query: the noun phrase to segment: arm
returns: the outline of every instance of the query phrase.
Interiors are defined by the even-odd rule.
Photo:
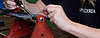
[[[100,38],[99,34],[100,36],[100,29],[97,29],[89,27],[88,26],[77,23],[70,20],[68,18],[65,14],[61,6],[59,5],[48,5],[45,10],[47,10],[49,14],[48,15],[49,19],[50,17],[50,21],[56,24],[59,29],[60,27],[60,29],[70,33],[78,37],[83,38]]]
[[[100,29],[94,29],[95,28],[87,27],[87,26],[78,23],[76,23],[69,20],[66,16],[61,6],[56,6],[56,5],[54,5],[52,6],[52,5],[50,5],[46,7],[47,11],[49,12],[48,17],[50,17],[50,21],[55,23],[59,28],[67,32],[71,33],[71,34],[78,36],[78,37],[87,37],[87,38],[99,38],[99,34],[100,34]],[[30,9],[31,12],[35,12],[36,14],[35,9],[38,9],[32,6],[38,6],[41,12],[44,9],[45,5],[41,2],[41,0],[40,0],[36,3],[38,5],[31,4],[26,2],[26,1],[23,1],[25,4],[24,5],[26,6],[26,8]],[[6,5],[7,2],[5,4],[7,9],[8,8],[8,9],[15,9],[17,7],[16,4],[14,4],[14,2],[12,2],[12,4],[11,4],[11,2],[10,2],[10,5],[15,5],[15,8],[12,7],[12,6],[8,6]],[[31,8],[28,8],[29,6],[31,6]],[[32,10],[31,8],[33,8]],[[44,13],[46,14],[45,12]],[[8,3],[9,3],[9,2]],[[25,5],[26,4],[26,5]],[[42,7],[43,6],[43,7]]]
[[[28,1],[23,0],[22,1],[24,5],[32,14],[36,14],[42,11],[46,5],[41,2],[43,1],[39,0],[38,0],[36,4],[32,4],[27,2]]]
[[[21,0],[23,4],[31,13],[32,14],[36,14],[43,10],[43,8],[45,7],[45,3],[44,5],[41,0],[37,0],[39,1],[35,4],[28,3],[26,0]],[[15,2],[13,1],[15,0],[4,0],[4,3],[6,8],[11,10],[19,7],[20,6],[17,6]]]
[[[90,38],[100,38],[100,29],[97,29],[89,27],[88,26],[77,23],[73,22],[69,22],[71,23],[69,26],[70,29],[67,30],[67,28],[63,30],[65,30],[66,31],[79,37]],[[66,27],[68,27],[67,24]]]

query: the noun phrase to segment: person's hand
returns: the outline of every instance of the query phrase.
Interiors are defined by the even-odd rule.
[[[13,1],[15,0],[4,0],[4,2],[3,2],[6,8],[11,10],[19,7],[20,6],[17,6],[15,2]]]
[[[49,17],[51,22],[55,23],[57,26],[58,27],[61,29],[65,28],[63,27],[67,28],[64,26],[70,24],[70,21],[66,15],[63,9],[60,5],[49,5],[43,10],[46,10],[44,13],[45,14]],[[48,13],[45,12],[47,11]]]

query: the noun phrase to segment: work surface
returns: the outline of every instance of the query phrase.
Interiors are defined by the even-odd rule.
[[[57,28],[50,26],[48,26],[54,37],[55,38],[78,38],[66,32],[62,31]],[[10,28],[11,25],[13,21],[13,18],[9,17],[11,18],[7,17],[4,18],[3,16],[2,16],[0,16],[0,18],[2,18],[4,20],[5,24],[5,26],[0,27],[0,29],[3,29]],[[1,33],[8,34],[9,30],[5,30],[7,31],[0,31]],[[20,37],[23,38],[29,38],[31,36],[29,35],[30,36]],[[2,37],[1,36],[0,34],[0,37],[1,38],[4,38]],[[31,27],[33,27],[32,25]]]

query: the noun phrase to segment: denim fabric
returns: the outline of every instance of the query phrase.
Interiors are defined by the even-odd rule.
[[[3,3],[3,0],[0,0],[0,8],[5,9],[5,7]]]

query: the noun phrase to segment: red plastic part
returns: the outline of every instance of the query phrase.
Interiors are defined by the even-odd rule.
[[[31,38],[54,38],[48,27],[45,22],[45,17],[41,15],[38,15],[36,18],[37,23],[36,23],[35,27],[31,36]],[[43,21],[40,20],[40,18],[43,18]]]
[[[20,8],[16,8],[15,12],[14,10],[15,14],[17,14],[17,12],[21,10]]]
[[[26,21],[19,19],[15,19],[12,25],[8,34],[5,38],[10,38],[8,37],[16,38],[28,35],[31,35],[32,29],[31,29]]]

